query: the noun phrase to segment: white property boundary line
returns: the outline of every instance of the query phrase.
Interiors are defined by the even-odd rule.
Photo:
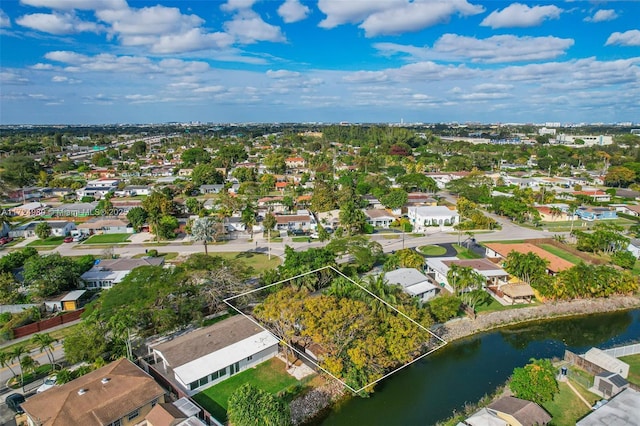
[[[245,292],[241,294],[223,299],[224,303],[264,330],[270,333],[277,340],[302,357],[310,362],[318,368],[332,377],[351,391],[356,394],[372,386],[393,374],[405,368],[446,345],[448,342],[435,334],[425,327],[373,293],[342,273],[332,266],[326,266],[302,274]],[[231,304],[228,301],[256,292],[311,274],[321,271],[326,269],[329,269],[341,276],[383,303],[390,308],[422,329],[441,342],[442,344],[407,363],[395,369],[376,380],[356,390],[330,372],[325,369],[312,359],[306,354],[299,351],[277,336],[264,326]]]

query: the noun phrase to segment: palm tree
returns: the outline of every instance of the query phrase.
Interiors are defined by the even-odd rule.
[[[10,353],[11,357],[11,361],[15,361],[20,362],[20,361],[23,356],[24,355],[28,353],[28,352],[25,345],[18,345],[13,348]]]
[[[36,368],[38,367],[39,363],[33,359],[30,355],[24,355],[20,360],[20,364],[22,372],[22,376],[24,380],[25,373],[26,374],[35,372]]]
[[[220,224],[217,218],[211,217],[204,217],[196,220],[193,224],[191,231],[191,237],[197,241],[203,241],[205,252],[208,256],[208,243],[216,240],[220,231]]]
[[[31,337],[31,342],[37,345],[40,351],[40,353],[45,352],[53,369],[55,369],[55,356],[53,353],[54,346],[52,345],[57,342],[57,339],[53,339],[50,334],[46,333],[36,333]]]
[[[10,370],[13,375],[13,377],[16,377],[16,373],[13,369],[12,367],[13,357],[12,353],[3,351],[1,351],[0,354],[0,364],[2,367],[6,367]]]
[[[369,303],[372,310],[375,314],[387,312],[387,304],[396,305],[400,296],[402,293],[402,287],[398,285],[389,285],[383,275],[376,275],[378,276],[369,275],[364,283],[361,284],[369,293],[363,290],[355,293],[357,297]],[[372,294],[377,297],[371,297]]]

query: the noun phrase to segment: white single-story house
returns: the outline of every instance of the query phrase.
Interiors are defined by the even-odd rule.
[[[146,196],[150,195],[153,191],[153,187],[146,185],[128,185],[121,190],[115,191],[115,195],[121,197],[142,196]]]
[[[400,285],[406,293],[418,298],[422,301],[425,302],[431,299],[437,295],[439,288],[430,282],[427,276],[426,276],[414,268],[401,268],[388,272],[383,276],[389,285]]]
[[[365,214],[367,222],[371,225],[376,228],[381,228],[388,229],[392,223],[396,218],[395,216],[382,209],[367,209],[363,210]]]
[[[51,236],[62,237],[68,236],[72,230],[76,228],[76,226],[73,222],[61,221],[46,221],[49,225],[51,228]],[[34,221],[15,228],[9,231],[9,236],[15,238],[27,238],[36,236],[35,230],[37,225],[45,221]]]
[[[50,206],[39,202],[31,202],[9,209],[10,213],[16,216],[28,217],[41,216],[45,215]]]
[[[314,217],[308,211],[304,210],[299,210],[297,214],[289,215],[275,215],[276,223],[276,230],[289,230],[300,229],[307,230],[316,228],[316,222]]]
[[[193,395],[242,371],[252,367],[275,356],[278,351],[278,339],[242,315],[236,315],[205,328],[201,328],[152,347],[149,349],[158,370],[183,388],[188,395]]]
[[[106,234],[121,233],[133,233],[134,229],[127,220],[123,220],[116,218],[103,217],[105,218],[98,218],[92,219],[87,222],[78,225],[77,229],[86,234],[102,233]]]
[[[217,194],[221,192],[224,188],[224,184],[206,184],[201,186],[200,185],[199,190],[201,194]]]
[[[452,226],[460,222],[460,217],[457,210],[442,206],[419,206],[415,207],[408,207],[407,214],[413,226],[415,232],[426,232],[428,227],[437,226]]]
[[[107,289],[120,282],[134,269],[141,266],[159,266],[164,264],[164,257],[147,257],[138,259],[129,258],[109,259],[99,261],[88,271],[80,276],[87,289]]]
[[[487,259],[466,259],[462,260],[455,257],[441,257],[437,258],[426,258],[426,273],[437,283],[451,292],[455,291],[448,281],[447,275],[450,269],[453,264],[463,267],[469,267],[486,278],[485,286],[495,287],[499,288],[503,285],[508,284],[509,274],[497,265]]]

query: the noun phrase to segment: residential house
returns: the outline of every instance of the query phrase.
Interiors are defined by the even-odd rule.
[[[49,215],[53,217],[85,217],[93,215],[96,213],[96,208],[99,202],[93,202],[91,203],[82,203],[62,204],[56,207],[52,207],[47,213]]]
[[[384,206],[375,196],[371,195],[366,195],[362,196],[362,199],[367,202],[367,207],[369,208],[378,209],[382,209],[385,207]]]
[[[112,193],[116,191],[119,183],[120,183],[120,179],[112,179],[102,178],[96,180],[88,181],[85,187],[76,191],[77,198],[90,197],[97,199],[104,198],[108,194]]]
[[[437,206],[437,200],[428,194],[419,192],[408,193],[408,198],[407,205],[420,206],[418,205],[427,206]]]
[[[290,157],[285,159],[285,164],[287,168],[295,169],[297,168],[301,168],[305,167],[305,162],[304,158],[300,157]]]
[[[598,348],[592,347],[582,357],[586,360],[609,372],[615,373],[626,379],[629,373],[629,364],[613,356]]]
[[[316,228],[316,223],[314,218],[308,211],[304,210],[299,210],[297,214],[285,215],[275,215],[276,221],[276,230],[284,230],[288,231],[292,230],[297,229],[307,230]]]
[[[534,402],[510,396],[505,396],[488,405],[487,409],[494,413],[500,418],[506,421],[512,426],[541,426],[549,424],[553,418],[544,409]]]
[[[566,211],[558,210],[554,210],[553,208],[546,206],[538,206],[534,207],[540,214],[540,219],[544,222],[566,221],[571,220],[571,215],[568,215]]]
[[[385,273],[384,278],[389,285],[398,285],[402,287],[405,292],[412,296],[416,297],[421,301],[425,303],[437,295],[439,288],[430,282],[427,276],[426,276],[414,268],[400,268],[395,270]]]
[[[79,425],[88,426],[133,426],[141,423],[146,415],[159,403],[164,403],[165,392],[151,377],[126,358],[122,358],[105,366],[60,386],[53,387],[45,392],[39,393],[29,398],[22,404],[29,426]]]
[[[456,426],[511,426],[507,421],[500,418],[497,413],[484,407],[469,417],[463,422],[460,423]]]
[[[207,184],[205,185],[201,185],[199,188],[200,193],[203,194],[217,194],[221,192],[224,188],[224,184]]]
[[[9,211],[12,215],[26,217],[44,216],[49,208],[49,206],[45,204],[38,202],[31,202],[16,207],[10,208]]]
[[[116,217],[107,217],[106,216],[92,219],[77,226],[78,230],[85,234],[90,234],[101,233],[105,234],[124,233],[133,233],[134,229],[126,219],[120,219]]]
[[[618,212],[634,216],[640,216],[640,205],[630,205],[627,204],[623,205],[619,205],[615,207]]]
[[[637,426],[640,410],[640,392],[631,388],[626,388],[608,401],[607,403],[592,411],[576,423],[576,426],[605,426],[609,425],[622,426]]]
[[[498,288],[508,283],[509,274],[500,267],[486,258],[480,259],[465,259],[461,260],[456,257],[440,257],[436,258],[426,258],[426,274],[431,277],[434,282],[453,293],[454,289],[448,280],[447,276],[452,265],[463,267],[470,267],[476,272],[485,277],[484,287],[493,287]]]
[[[336,229],[340,224],[339,216],[340,210],[335,209],[325,212],[320,212],[316,214],[318,220],[322,225],[326,227],[330,227]]]
[[[460,217],[457,210],[442,206],[422,206],[418,207],[409,207],[407,213],[415,232],[426,232],[427,228],[434,226],[452,226],[460,222]]]
[[[632,239],[631,238],[627,249],[627,251],[631,252],[637,259],[640,259],[640,239],[636,238]]]
[[[46,222],[51,228],[51,236],[60,237],[68,236],[72,230],[76,228],[76,223],[64,221],[35,221],[19,226],[9,231],[9,236],[15,238],[28,238],[36,236],[36,228],[39,223]]]
[[[75,192],[70,188],[44,188],[42,191],[43,197],[55,197],[64,198],[75,194]]]
[[[128,185],[121,190],[115,191],[115,195],[121,197],[147,196],[153,192],[153,187],[146,185]]]
[[[506,259],[508,255],[511,251],[515,251],[524,254],[532,252],[548,262],[547,267],[547,273],[551,275],[555,275],[561,271],[575,266],[572,263],[553,254],[531,243],[508,244],[502,243],[485,243],[486,255],[489,258],[495,258]]]
[[[574,191],[570,193],[575,197],[580,195],[588,197],[594,202],[607,202],[611,201],[611,196],[607,193],[603,191],[599,190],[584,190],[580,191]]]
[[[9,192],[8,197],[10,201],[14,202],[18,202],[22,201],[23,203],[29,200],[37,200],[43,197],[43,194],[40,187],[26,187],[20,189]]]
[[[205,328],[195,330],[149,348],[154,360],[155,367],[167,378],[178,385],[189,395],[193,395],[242,371],[252,367],[275,356],[278,351],[278,339],[242,315],[236,315]]]
[[[366,209],[368,210],[363,210],[365,214],[367,223],[371,225],[375,228],[380,228],[387,229],[390,227],[391,223],[395,221],[396,217],[385,210],[379,209]]]
[[[275,183],[275,189],[278,191],[282,193],[284,193],[287,188],[291,185],[291,183],[287,181],[279,181]]]
[[[615,219],[617,218],[617,213],[615,208],[609,207],[601,207],[585,206],[581,206],[576,210],[575,214],[582,219],[588,221]]]
[[[463,178],[469,175],[469,172],[430,172],[425,174],[426,176],[433,178],[439,189],[444,189],[447,183],[457,179]]]
[[[0,237],[3,237],[8,236],[11,229],[10,225],[6,223],[2,223],[0,226]]]
[[[133,269],[143,266],[162,266],[164,262],[164,257],[146,257],[141,259],[124,258],[100,260],[88,271],[81,275],[81,280],[84,282],[87,289],[108,289],[121,282]]]
[[[192,175],[193,169],[191,168],[184,168],[178,170],[178,176],[181,177],[188,177]]]

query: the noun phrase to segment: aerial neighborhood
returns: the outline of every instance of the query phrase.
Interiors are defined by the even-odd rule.
[[[371,405],[393,392],[395,378],[409,373],[425,384],[432,380],[428,368],[442,368],[453,341],[537,321],[585,315],[607,323],[613,310],[629,316],[625,326],[638,328],[640,257],[640,136],[629,125],[493,124],[247,124],[175,123],[143,126],[0,126],[0,351],[3,422],[30,425],[316,425],[358,402]],[[564,335],[571,327],[538,338],[557,340],[553,351],[535,352],[513,331],[510,342],[530,358],[492,356],[501,366],[488,368],[493,377],[470,383],[476,401],[456,400],[440,416],[440,424],[467,426],[492,425],[636,425],[640,414],[640,344],[630,345],[625,329],[576,343]],[[429,402],[414,400],[411,410],[430,410]],[[616,349],[604,342],[624,334]]]

